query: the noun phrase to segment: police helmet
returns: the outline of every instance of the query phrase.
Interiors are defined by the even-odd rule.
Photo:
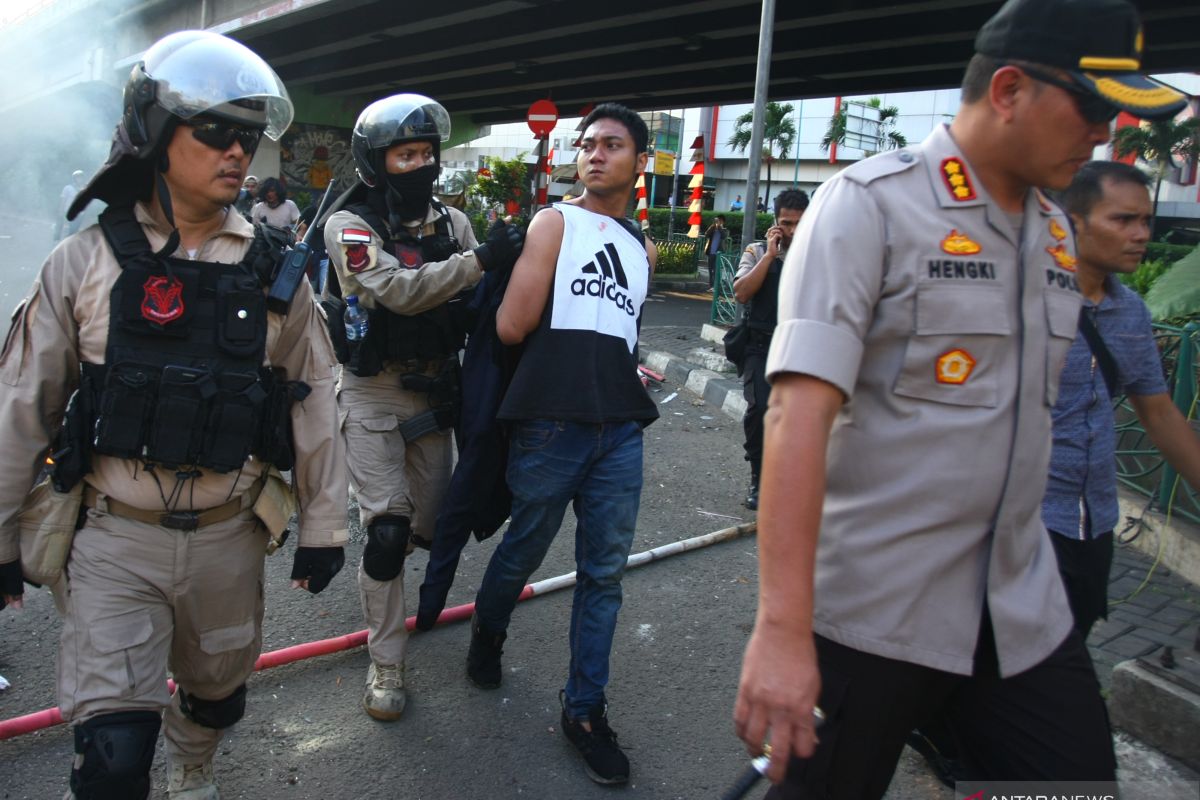
[[[442,105],[423,95],[408,93],[387,97],[372,103],[360,114],[352,132],[351,149],[360,178],[367,186],[376,187],[378,177],[384,170],[383,155],[392,144],[408,141],[427,141],[432,143],[440,161],[440,144],[449,140],[451,128],[450,116]]]
[[[282,81],[264,60],[241,43],[215,33],[193,30],[173,33],[157,41],[133,68],[124,89],[122,117],[116,128],[108,160],[76,198],[67,214],[70,220],[95,197],[111,203],[146,197],[151,189],[147,180],[179,121],[206,115],[261,129],[267,137],[277,141],[293,120],[293,107]],[[135,197],[130,197],[130,186],[135,187]]]

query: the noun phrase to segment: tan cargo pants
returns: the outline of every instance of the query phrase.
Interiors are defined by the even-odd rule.
[[[223,733],[196,724],[180,713],[178,697],[167,695],[167,671],[188,694],[208,701],[226,698],[248,679],[261,648],[264,560],[267,535],[249,509],[226,521],[191,531],[172,530],[110,515],[93,507],[74,539],[64,581],[56,587],[63,616],[58,668],[59,705],[65,719],[78,723],[98,715],[120,711],[165,709],[163,729],[169,755],[175,763],[200,763],[213,755]]]
[[[375,518],[386,515],[409,516],[414,534],[431,541],[435,521],[453,469],[452,431],[437,431],[406,443],[398,425],[429,409],[427,395],[406,390],[400,386],[400,370],[390,366],[374,377],[362,378],[343,370],[338,400],[346,446],[350,480],[360,506],[360,521],[365,529]],[[379,582],[366,575],[360,564],[358,574],[361,600],[368,629],[368,647],[373,661],[383,664],[403,664],[408,636],[405,625],[404,571],[391,581]]]

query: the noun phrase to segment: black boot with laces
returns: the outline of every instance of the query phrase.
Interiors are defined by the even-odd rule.
[[[623,784],[629,780],[629,761],[618,745],[617,734],[607,725],[606,704],[602,703],[590,708],[587,720],[590,724],[591,730],[584,729],[583,720],[573,720],[568,716],[565,706],[565,693],[560,691],[560,702],[563,706],[561,725],[565,736],[583,757],[587,775],[594,781],[601,784]]]

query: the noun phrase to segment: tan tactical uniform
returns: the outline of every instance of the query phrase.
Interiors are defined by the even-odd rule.
[[[435,522],[453,467],[452,431],[438,430],[406,443],[398,426],[430,408],[427,394],[402,389],[399,375],[415,372],[436,376],[438,364],[417,365],[388,362],[376,377],[359,377],[343,369],[338,394],[341,429],[345,438],[351,482],[360,508],[360,520],[364,528],[381,515],[409,516],[414,536],[431,541]],[[478,244],[466,214],[449,207],[451,233],[461,246],[461,252],[446,260],[406,269],[384,246],[383,240],[363,219],[349,211],[337,211],[325,224],[325,240],[331,266],[336,270],[343,297],[354,294],[363,308],[385,307],[394,313],[412,315],[435,308],[481,280],[482,272],[472,251]],[[390,581],[378,582],[364,572],[360,564],[358,573],[361,597],[369,632],[368,645],[373,660],[380,664],[403,664],[407,641],[403,573]],[[423,236],[435,235],[438,212],[431,208],[419,233]],[[363,251],[360,232],[369,233],[370,240]]]
[[[1061,644],[1073,627],[1054,553],[1039,514],[1051,446],[1051,412],[1065,355],[1074,337],[1081,300],[1074,277],[1074,247],[1065,215],[1035,191],[1028,192],[1023,213],[1009,216],[992,201],[944,126],[937,128],[919,147],[880,155],[850,167],[822,186],[803,219],[783,271],[777,327],[768,360],[768,376],[791,372],[816,376],[839,388],[847,398],[833,427],[828,450],[827,486],[816,559],[814,630],[822,636],[861,651],[959,674],[971,675],[984,603],[990,613],[1002,677],[1036,666]]]
[[[171,510],[204,510],[240,498],[242,511],[223,521],[186,532],[134,521],[108,508],[110,501],[146,511],[160,511],[176,480],[169,470],[148,473],[140,462],[93,454],[92,471],[84,479],[94,503],[73,542],[64,580],[55,588],[64,614],[58,677],[59,702],[64,718],[78,722],[105,712],[167,709],[164,730],[171,756],[177,763],[199,763],[212,755],[222,734],[185,719],[165,687],[168,667],[187,694],[206,700],[222,700],[247,680],[260,649],[263,606],[263,559],[267,536],[251,509],[265,466],[251,457],[239,473],[219,474],[204,470],[175,496]],[[99,227],[93,226],[64,241],[47,258],[29,296],[17,309],[0,361],[0,514],[0,563],[18,558],[16,516],[56,432],[67,399],[79,382],[80,362],[104,363],[109,322],[109,298],[120,268]],[[336,363],[322,317],[306,282],[302,283],[287,317],[269,313],[265,361],[310,386],[313,392],[292,410],[296,459],[293,480],[300,507],[300,545],[337,547],[346,541],[346,484],[343,443],[337,434],[333,368]],[[223,227],[199,247],[195,259],[224,263],[238,262],[253,241],[253,228],[237,213],[229,212]],[[152,248],[162,248],[170,229],[160,212],[139,203],[135,211]]]

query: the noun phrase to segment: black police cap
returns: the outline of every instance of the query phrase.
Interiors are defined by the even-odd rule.
[[[975,41],[976,52],[1004,61],[1022,60],[1063,69],[1081,87],[1120,109],[1146,119],[1171,117],[1186,105],[1185,95],[1141,74],[1143,34],[1137,11],[1127,0],[1010,0],[980,29]]]

